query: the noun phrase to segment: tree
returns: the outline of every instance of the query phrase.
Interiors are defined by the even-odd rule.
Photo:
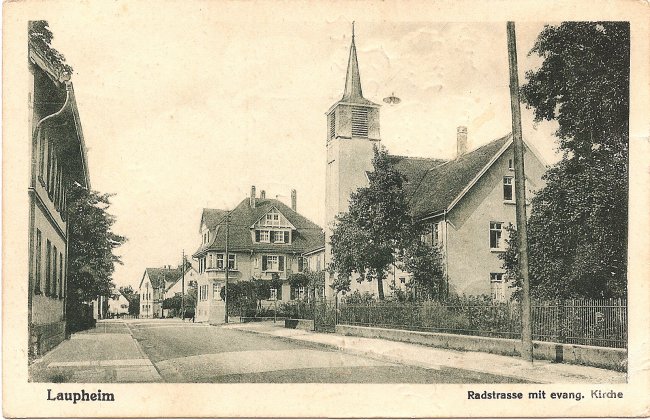
[[[110,297],[115,286],[112,282],[112,275],[116,264],[121,264],[121,260],[114,252],[116,248],[120,246],[126,241],[125,237],[115,234],[111,229],[115,221],[114,217],[107,212],[110,205],[110,199],[111,195],[89,190],[73,182],[70,186],[68,193],[68,227],[69,231],[68,244],[68,305],[69,309],[68,314],[74,315],[79,304],[93,300],[101,296]]]
[[[140,298],[138,293],[133,290],[131,285],[125,287],[123,286],[119,288],[119,292],[126,298],[129,303],[129,315],[139,315],[140,304]]]
[[[360,188],[351,194],[349,210],[337,217],[331,238],[332,252],[332,270],[338,273],[341,280],[334,285],[338,289],[345,290],[345,284],[354,272],[358,277],[357,281],[376,281],[379,299],[384,300],[383,281],[386,277],[387,270],[396,260],[396,253],[405,248],[416,235],[403,188],[405,178],[395,167],[385,148],[374,147],[373,172],[368,174],[369,186]]]
[[[558,26],[545,26],[530,53],[539,55],[544,61],[538,70],[526,72],[527,82],[522,88],[523,101],[534,110],[536,121],[555,120],[560,125],[556,133],[563,156],[560,162],[549,169],[545,175],[546,186],[534,197],[528,226],[531,288],[535,296],[551,298],[580,297],[621,297],[626,295],[627,255],[627,234],[629,111],[629,22],[565,22]]]
[[[402,268],[411,274],[411,278],[409,287],[415,289],[418,299],[430,300],[435,298],[439,300],[443,298],[446,294],[444,279],[444,273],[440,251],[436,246],[430,245],[419,240],[412,240],[405,250],[402,259]]]

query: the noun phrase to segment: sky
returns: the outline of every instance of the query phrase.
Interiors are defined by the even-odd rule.
[[[393,154],[425,157],[454,158],[457,126],[467,126],[470,150],[512,131],[511,123],[505,22],[468,23],[365,21],[363,15],[293,21],[246,16],[235,19],[215,9],[162,10],[154,16],[137,9],[138,3],[105,3],[106,7],[49,19],[54,45],[74,68],[73,80],[87,148],[91,183],[94,190],[115,194],[109,211],[117,218],[113,231],[128,237],[128,242],[117,250],[125,265],[116,267],[114,283],[137,288],[145,268],[180,264],[182,251],[190,255],[200,246],[199,223],[203,207],[231,209],[249,195],[250,185],[288,202],[291,189],[297,189],[298,211],[320,225],[324,226],[326,111],[343,93],[353,20],[364,97],[381,104],[381,143]],[[554,123],[533,124],[532,111],[522,107],[523,134],[550,164],[556,161]],[[539,57],[527,55],[544,24],[518,24],[517,33],[520,83],[525,82],[524,72],[540,65]],[[402,100],[399,105],[386,105],[382,99],[393,94]]]

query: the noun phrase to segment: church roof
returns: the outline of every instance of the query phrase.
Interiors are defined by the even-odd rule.
[[[302,253],[324,245],[324,235],[321,227],[295,211],[277,199],[256,199],[256,208],[251,208],[249,198],[245,198],[236,208],[231,211],[229,226],[229,251],[286,252]],[[277,209],[296,229],[292,232],[292,240],[290,244],[271,244],[254,242],[250,227],[273,208]],[[216,233],[209,244],[201,246],[194,254],[195,257],[208,251],[224,251],[226,235],[225,217],[216,226]]]
[[[346,103],[356,105],[367,105],[377,107],[378,105],[371,101],[370,101],[363,97],[361,82],[355,42],[354,31],[354,26],[353,31],[346,77],[344,93],[339,103]]]
[[[512,136],[510,134],[484,145],[453,160],[447,161],[436,159],[413,158],[398,156],[392,156],[397,168],[406,178],[405,190],[414,216],[420,218],[441,213],[450,208],[466,189],[470,189],[476,179],[512,140]]]

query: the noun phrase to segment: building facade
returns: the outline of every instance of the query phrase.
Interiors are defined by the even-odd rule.
[[[457,127],[457,156],[453,160],[391,156],[396,168],[407,178],[404,187],[414,217],[428,226],[428,234],[422,239],[439,246],[443,257],[447,290],[451,293],[473,295],[490,295],[495,300],[505,300],[510,296],[499,255],[506,249],[507,227],[511,224],[516,227],[512,135],[507,135],[468,152],[467,127]],[[339,213],[347,211],[350,193],[368,184],[367,172],[372,170],[373,146],[380,143],[379,106],[364,98],[362,93],[354,35],[351,44],[343,97],[330,108],[326,115],[327,132],[326,193],[326,238],[331,237],[330,229]],[[525,142],[526,191],[529,199],[543,184],[542,177],[547,167],[531,145]],[[410,279],[408,274],[393,267],[387,277],[385,287],[392,282],[397,287],[404,288]],[[351,289],[376,294],[377,285],[366,282],[359,284],[353,280]],[[327,275],[325,290],[329,298],[334,297],[330,285],[336,273]],[[331,261],[331,250],[328,238],[325,249],[325,265]]]
[[[41,355],[65,339],[66,331],[66,306],[68,267],[67,254],[68,232],[68,221],[66,216],[68,187],[72,183],[77,183],[83,187],[90,188],[84,139],[70,74],[63,66],[54,64],[49,60],[46,52],[30,40],[28,50],[30,78],[29,103],[30,107],[29,120],[31,148],[31,165],[29,190],[29,256],[28,303],[29,351],[32,356]]]
[[[160,318],[164,317],[162,305],[168,288],[177,282],[182,275],[182,271],[181,267],[174,268],[171,265],[160,268],[146,268],[141,279],[138,289],[140,297],[140,309],[139,318]]]
[[[267,199],[263,191],[260,197],[256,197],[255,187],[252,187],[250,197],[242,201],[236,208],[229,212],[216,209],[204,209],[200,225],[201,245],[193,255],[194,259],[198,261],[199,273],[196,320],[213,323],[223,322],[225,315],[225,304],[220,295],[226,280],[226,267],[228,267],[228,281],[233,283],[258,279],[270,281],[276,278],[282,282],[282,286],[272,291],[272,296],[280,301],[289,301],[294,294],[287,280],[292,273],[300,273],[307,269],[303,253],[324,248],[324,236],[322,228],[296,212],[296,192],[292,190],[292,203],[291,208],[277,199]],[[313,257],[315,262],[319,257]]]

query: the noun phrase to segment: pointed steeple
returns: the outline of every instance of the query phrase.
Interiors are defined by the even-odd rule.
[[[352,24],[352,39],[346,77],[346,81],[344,94],[342,100],[348,102],[355,102],[355,100],[364,99],[363,97],[358,63],[355,43],[354,22]]]

